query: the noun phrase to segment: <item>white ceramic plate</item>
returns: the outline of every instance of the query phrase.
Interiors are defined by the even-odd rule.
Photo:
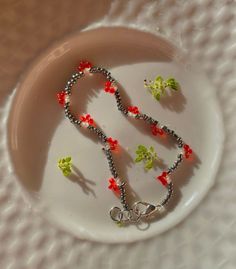
[[[151,108],[146,102],[154,102],[145,96],[142,104],[131,83],[141,89],[142,77],[132,80],[125,79],[128,73],[144,74],[147,66],[147,75],[154,75],[160,67],[155,61],[141,61],[137,63],[130,62],[121,67],[108,65],[109,60],[93,58],[109,68],[135,102],[140,102],[144,110],[150,114],[165,111],[163,121],[167,120],[187,140],[193,139],[193,148],[198,148],[196,152],[200,159],[205,158],[207,163],[202,162],[186,185],[180,187],[182,198],[173,211],[159,222],[153,223],[147,231],[132,230],[128,232],[111,226],[105,209],[109,209],[111,203],[118,203],[108,192],[109,207],[99,206],[99,215],[104,212],[98,227],[87,226],[86,218],[80,227],[72,224],[80,222],[78,211],[82,212],[82,205],[74,206],[78,199],[76,195],[80,192],[79,187],[59,177],[55,186],[53,177],[43,183],[39,199],[45,201],[48,216],[52,216],[59,223],[77,235],[87,238],[112,242],[137,240],[142,237],[151,236],[169,228],[180,220],[194,207],[201,197],[211,185],[220,155],[221,133],[225,133],[226,137],[220,168],[214,186],[198,208],[179,225],[156,237],[131,244],[122,244],[112,245],[81,240],[61,231],[40,218],[28,209],[22,201],[22,190],[18,186],[15,175],[7,164],[9,160],[6,151],[6,121],[12,101],[1,95],[5,104],[2,111],[1,171],[2,175],[0,198],[1,202],[0,213],[1,219],[0,238],[4,245],[0,250],[1,268],[84,268],[118,268],[122,266],[128,268],[156,268],[157,263],[160,268],[235,268],[235,213],[234,209],[235,171],[234,165],[235,157],[233,149],[235,143],[234,139],[235,121],[234,117],[235,105],[235,70],[233,64],[235,57],[235,38],[233,28],[235,21],[233,12],[234,2],[206,1],[200,5],[194,1],[187,3],[179,1],[175,4],[147,1],[130,1],[126,6],[117,0],[106,10],[107,16],[95,25],[90,24],[89,28],[111,25],[129,26],[154,33],[163,34],[188,54],[188,60],[180,54],[175,55],[173,62],[177,63],[177,68],[167,63],[160,65],[164,75],[172,71],[184,86],[182,90],[187,101],[181,114],[188,123],[197,114],[196,120],[204,130],[199,133],[192,129],[187,129],[185,125],[179,121],[180,115],[162,107]],[[50,183],[57,190],[62,188],[72,195],[64,212],[50,195],[49,189]],[[218,131],[220,126],[216,115],[220,115],[214,100],[210,95],[212,87],[201,77],[207,75],[216,91],[224,121],[224,130]],[[50,148],[57,147],[59,153],[65,150],[59,147],[60,129],[67,128],[76,144],[78,133],[74,134],[67,123],[62,121],[56,132]],[[143,180],[139,179],[135,185],[141,197],[154,199],[155,192],[145,193],[141,192]],[[102,186],[95,185],[98,195],[105,190],[104,176],[100,181]],[[166,160],[173,154],[157,144]],[[53,149],[49,154],[50,167],[56,162]],[[190,80],[193,73],[194,87],[188,92]],[[23,101],[24,107],[19,107],[22,113],[31,102]],[[65,8],[59,6],[56,14],[64,14]],[[66,149],[70,148],[72,153],[77,153],[68,142]],[[196,114],[194,109],[201,101],[201,107]],[[58,75],[58,88],[64,78]],[[59,51],[51,57],[56,58],[64,52]],[[37,81],[37,77],[45,70],[45,66],[33,79]],[[194,95],[199,86],[203,89],[201,93]],[[102,101],[102,97],[91,103],[91,111],[93,111],[92,103]],[[196,187],[199,195],[191,197]],[[20,122],[16,121],[15,131],[19,128]],[[26,121],[23,133],[29,129]],[[51,171],[45,167],[45,177]],[[157,193],[162,193],[161,189],[155,185]],[[201,175],[209,173],[206,181]],[[200,134],[202,147],[197,142]],[[28,114],[21,123],[26,119],[33,120]],[[145,189],[152,182],[144,183]],[[40,106],[32,103],[40,112]],[[63,65],[68,71],[72,67]],[[36,175],[37,171],[26,171]],[[63,218],[66,214],[70,215],[67,219]],[[26,93],[25,98],[32,100]],[[84,161],[78,157],[78,163]],[[197,59],[201,64],[195,65]],[[56,201],[60,202],[61,194]],[[37,120],[41,117],[35,114]],[[97,146],[91,143],[92,148]],[[46,102],[51,102],[49,97]],[[200,177],[200,182],[195,180]],[[181,181],[177,178],[176,183]],[[87,229],[82,231],[83,226]],[[35,156],[29,160],[34,160]]]
[[[223,141],[223,132],[221,114],[216,99],[214,90],[197,66],[192,70],[185,68],[189,62],[174,61],[182,53],[160,37],[134,30],[114,27],[87,31],[56,45],[56,47],[48,51],[30,71],[17,88],[17,93],[11,105],[12,109],[10,113],[8,137],[10,153],[16,175],[22,184],[40,204],[44,205],[47,216],[79,237],[104,242],[125,242],[143,239],[165,231],[183,219],[199,202],[213,184],[221,156]],[[109,218],[109,209],[120,202],[107,188],[109,178],[111,177],[101,145],[95,137],[74,127],[65,117],[55,98],[58,89],[62,89],[68,79],[68,73],[72,73],[78,59],[91,59],[98,66],[107,66],[121,86],[120,90],[123,102],[129,105],[135,104],[145,113],[152,116],[175,130],[194,150],[194,156],[192,161],[185,162],[174,176],[174,198],[167,208],[167,214],[159,220],[145,225],[130,225],[120,230]],[[167,138],[162,141],[151,135],[148,126],[134,120],[128,120],[116,109],[116,100],[102,90],[103,80],[96,74],[87,79],[81,79],[74,87],[72,93],[76,114],[90,113],[97,123],[107,135],[117,138],[122,148],[114,156],[120,177],[128,181],[132,191],[135,195],[134,201],[143,201],[155,204],[163,197],[166,190],[154,178],[160,173],[163,164],[169,166],[176,159],[177,151]],[[143,85],[144,78],[155,78],[158,74],[167,77],[174,76],[181,85],[180,91],[165,98],[159,103],[155,101]],[[163,162],[162,166],[148,173],[141,166],[134,163],[136,147],[140,144],[154,146]],[[73,180],[64,177],[57,167],[57,159],[67,155],[72,156],[74,164],[80,172]]]

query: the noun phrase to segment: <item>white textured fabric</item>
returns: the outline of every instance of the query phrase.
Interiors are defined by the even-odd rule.
[[[144,1],[140,0],[130,1],[115,1],[81,1],[77,4],[73,1],[21,1],[21,3],[10,1],[2,7],[1,22],[0,69],[2,85],[1,96],[1,104],[0,181],[0,269],[65,269],[90,268],[117,269],[123,268],[136,269],[140,268],[179,269],[189,268],[194,269],[217,268],[232,269],[236,268],[236,213],[235,209],[236,199],[236,170],[235,166],[236,130],[236,64],[236,21],[235,17],[236,7],[235,1],[204,0],[200,1]],[[214,188],[209,193],[198,208],[179,225],[173,229],[155,238],[131,244],[108,245],[79,240],[49,224],[31,211],[31,209],[23,200],[20,189],[7,165],[5,136],[7,115],[6,103],[20,74],[29,61],[56,39],[63,36],[68,32],[85,27],[91,28],[93,23],[100,25],[124,25],[146,30],[158,34],[164,35],[188,53],[191,59],[199,61],[215,87],[223,114],[226,136],[223,157]],[[81,21],[77,21],[74,9],[87,11]],[[101,9],[98,18],[94,12],[94,5]],[[22,41],[15,45],[23,36],[31,42]],[[58,27],[58,31],[52,32],[53,25]],[[20,17],[25,12],[26,16]],[[46,27],[48,22],[50,26]]]

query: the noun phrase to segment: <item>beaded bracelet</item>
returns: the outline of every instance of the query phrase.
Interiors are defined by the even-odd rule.
[[[64,108],[65,116],[74,124],[83,127],[96,134],[103,144],[104,145],[103,149],[109,164],[110,171],[113,177],[109,179],[109,188],[114,191],[119,193],[119,196],[123,209],[116,207],[112,207],[110,211],[110,216],[113,221],[123,224],[124,223],[138,222],[140,220],[154,215],[155,212],[161,212],[170,199],[173,193],[173,184],[170,177],[171,173],[178,168],[184,157],[188,159],[192,153],[192,149],[188,145],[183,142],[182,138],[166,126],[161,124],[156,120],[149,116],[140,112],[138,107],[134,106],[129,106],[126,108],[122,103],[120,94],[117,86],[115,80],[107,70],[103,68],[94,66],[89,61],[81,61],[75,73],[71,77],[68,81],[65,87],[61,92],[57,94],[58,101]],[[126,199],[127,196],[126,191],[126,181],[125,181],[119,177],[113,159],[112,152],[116,147],[118,142],[112,138],[107,136],[100,128],[96,127],[93,118],[88,114],[77,117],[71,113],[70,106],[71,90],[73,85],[81,78],[87,74],[93,74],[95,73],[99,73],[104,75],[106,80],[104,87],[104,91],[115,96],[118,109],[120,111],[127,117],[131,117],[140,120],[144,120],[150,127],[151,132],[155,136],[162,136],[166,134],[172,137],[176,141],[178,146],[181,151],[177,156],[177,158],[173,165],[169,167],[166,171],[163,171],[161,175],[157,176],[157,178],[167,189],[167,193],[163,199],[156,205],[147,202],[139,201],[135,202],[133,205],[129,205]]]

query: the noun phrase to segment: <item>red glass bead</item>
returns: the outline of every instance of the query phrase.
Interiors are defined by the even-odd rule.
[[[158,126],[154,124],[152,125],[151,126],[151,130],[153,135],[155,136],[159,134],[160,136],[164,135],[164,131],[162,129],[157,127]]]
[[[88,123],[90,125],[94,124],[94,120],[92,119],[90,114],[87,114],[80,116],[80,120],[83,122]]]
[[[105,87],[108,88],[110,87],[112,83],[110,82],[112,81],[106,81],[105,83]]]
[[[136,106],[129,106],[128,109],[128,111],[134,114],[139,114],[140,113],[138,107]]]
[[[88,122],[91,126],[94,122],[94,120],[93,119],[89,119]]]
[[[136,105],[133,109],[133,112],[136,114],[140,113],[139,112],[138,107]]]
[[[116,90],[114,86],[112,86],[112,82],[110,81],[106,81],[104,89],[105,92],[110,92],[108,93],[114,94]]]
[[[110,178],[109,181],[110,184],[109,184],[108,188],[114,191],[115,192],[119,191],[119,189],[114,178]]]
[[[113,87],[110,88],[110,92],[111,94],[115,93],[115,88]]]
[[[164,171],[162,174],[163,177],[167,177],[167,172]]]
[[[168,185],[168,181],[167,176],[168,176],[167,172],[164,172],[159,176],[156,178],[161,182],[163,186],[167,186]]]
[[[83,116],[80,116],[80,120],[83,122],[87,121],[85,120],[87,119]]]
[[[90,69],[92,66],[92,64],[90,62],[86,61],[81,61],[77,69],[78,69],[78,71],[82,72],[86,69]]]
[[[184,154],[186,159],[190,158],[190,156],[191,156],[193,152],[189,145],[186,144],[183,146],[184,150]]]
[[[110,148],[111,150],[115,150],[116,149],[118,145],[118,141],[113,139],[110,137],[107,139],[108,144],[109,142]]]
[[[62,105],[63,107],[65,103],[65,99],[66,93],[64,91],[62,91],[58,93],[57,94],[58,103]]]

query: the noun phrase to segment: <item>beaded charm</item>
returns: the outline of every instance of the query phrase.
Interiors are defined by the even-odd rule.
[[[81,125],[86,128],[89,126],[94,124],[94,120],[91,118],[90,114],[86,114],[81,116],[80,115]]]
[[[109,93],[114,94],[117,89],[118,88],[114,85],[113,84],[111,81],[107,81],[105,84],[105,86],[104,91]]]
[[[109,144],[111,150],[116,150],[118,146],[118,141],[114,139],[113,140],[110,136],[107,140],[107,141]]]
[[[110,178],[109,181],[110,184],[109,184],[108,188],[114,191],[115,192],[119,191],[119,188],[114,178]]]
[[[169,78],[165,80],[164,80],[162,76],[157,76],[154,80],[154,81],[149,80],[149,82],[147,82],[146,78],[144,81],[144,85],[149,91],[156,100],[159,101],[161,97],[165,95],[167,87],[168,88],[175,91],[177,91],[179,88],[179,83],[173,78]]]
[[[58,167],[62,172],[64,176],[69,176],[71,174],[72,170],[71,171],[72,165],[72,159],[69,155],[68,157],[65,157],[58,160]]]
[[[145,162],[145,169],[148,170],[152,169],[153,167],[154,161],[158,159],[158,157],[153,147],[152,146],[148,149],[143,145],[139,145],[136,151],[136,154],[137,156],[135,160],[136,163],[143,161]]]

